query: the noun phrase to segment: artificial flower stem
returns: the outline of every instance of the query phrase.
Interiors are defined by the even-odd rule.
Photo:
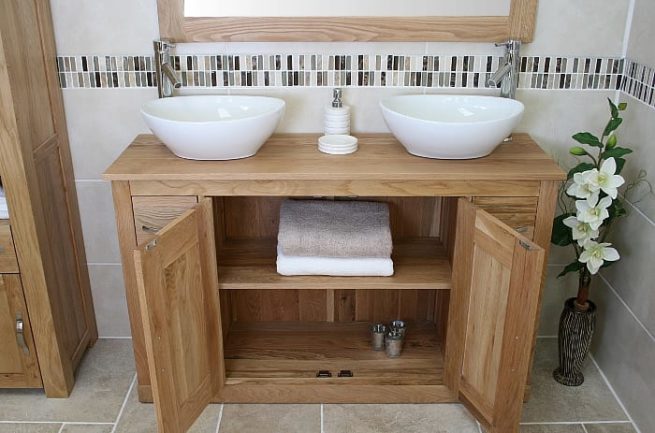
[[[591,281],[591,277],[586,269],[580,272],[579,287],[577,296],[575,304],[576,309],[580,311],[586,311],[589,307],[588,301]]]

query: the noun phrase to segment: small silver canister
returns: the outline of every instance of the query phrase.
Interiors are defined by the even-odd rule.
[[[385,346],[385,335],[387,329],[385,325],[381,324],[376,324],[371,327],[371,342],[373,350],[380,351],[384,350]]]
[[[391,322],[390,326],[390,330],[393,331],[393,330],[397,331],[401,334],[403,339],[405,338],[406,332],[407,327],[405,322],[401,320],[395,320]]]
[[[385,342],[385,346],[386,354],[389,358],[396,358],[400,356],[402,350],[403,336],[398,330],[392,330],[386,334]]]

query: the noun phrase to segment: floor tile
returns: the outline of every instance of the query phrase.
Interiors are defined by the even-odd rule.
[[[552,377],[552,372],[558,364],[557,339],[540,339],[537,346],[532,379],[532,391],[530,400],[524,405],[523,422],[537,423],[560,422],[619,421],[628,420],[625,414],[602,378],[597,368],[588,360],[583,371],[585,375],[585,383],[578,387],[567,387],[556,382]]]
[[[564,425],[562,424],[552,425],[554,424],[546,425],[543,424],[539,425],[522,425],[520,428],[520,433],[585,433],[585,432],[581,424]]]
[[[320,405],[312,405],[238,404],[225,404],[223,411],[219,433],[321,433],[320,418]]]
[[[111,433],[114,425],[112,424],[65,424],[60,432],[61,433]]]
[[[588,433],[637,433],[636,429],[635,429],[631,423],[617,423],[613,424],[585,424],[585,427]]]
[[[61,427],[61,424],[39,424],[35,423],[31,424],[25,423],[26,424],[0,423],[0,433],[58,433]]]
[[[392,405],[325,405],[323,410],[324,428],[324,433],[395,433],[399,432],[408,433],[478,433],[477,423],[461,405],[455,404],[419,404],[403,405],[396,404]]]
[[[42,390],[0,390],[0,420],[7,421],[84,422],[114,422],[122,404],[134,374],[134,367],[131,340],[121,340],[101,339],[88,351],[78,370],[75,387],[70,397],[66,399],[47,399]]]
[[[115,433],[157,433],[157,426],[155,410],[153,404],[145,404],[138,401],[137,387],[133,387],[117,426]],[[215,433],[216,428],[220,412],[221,405],[210,405],[201,415],[189,431],[189,433]]]

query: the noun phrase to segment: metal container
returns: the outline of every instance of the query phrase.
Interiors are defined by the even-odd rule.
[[[385,342],[385,346],[386,354],[389,358],[396,358],[400,356],[402,350],[403,336],[398,330],[392,330],[386,334]]]
[[[391,322],[390,326],[390,330],[393,331],[393,330],[397,331],[401,333],[403,339],[405,338],[407,326],[406,328],[406,322],[401,320],[395,320]]]
[[[373,350],[380,351],[384,350],[385,346],[385,334],[388,328],[383,324],[376,324],[371,327],[371,342]]]

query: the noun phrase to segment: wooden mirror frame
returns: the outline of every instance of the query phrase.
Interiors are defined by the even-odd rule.
[[[533,38],[538,0],[511,0],[509,16],[415,17],[208,17],[184,17],[184,0],[158,0],[158,12],[161,37],[177,42],[348,42],[356,41],[373,42],[397,41],[484,42],[494,42],[512,39],[531,42]]]

